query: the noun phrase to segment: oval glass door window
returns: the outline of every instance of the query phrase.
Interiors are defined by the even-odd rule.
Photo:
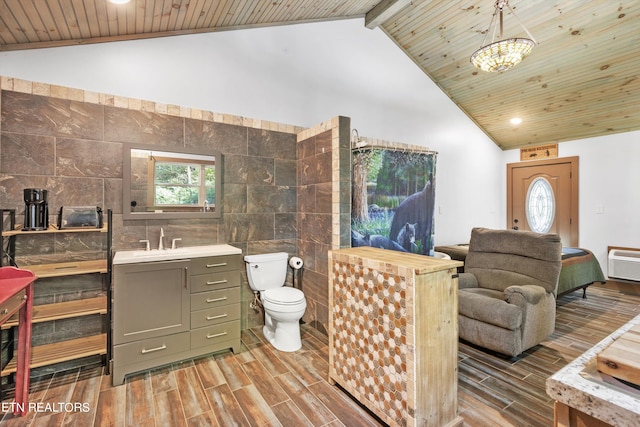
[[[528,188],[525,206],[527,219],[529,227],[532,231],[540,233],[547,233],[550,229],[554,221],[555,211],[555,200],[552,187],[545,178],[539,177],[533,180]]]

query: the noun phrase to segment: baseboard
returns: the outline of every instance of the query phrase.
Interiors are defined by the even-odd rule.
[[[637,296],[640,296],[640,282],[627,281],[621,280],[614,280],[608,279],[603,286],[609,289],[616,290],[620,292],[629,294]]]

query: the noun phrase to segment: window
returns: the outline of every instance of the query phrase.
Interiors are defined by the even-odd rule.
[[[215,162],[206,162],[191,163],[183,159],[173,158],[151,157],[149,163],[149,177],[153,184],[153,200],[151,204],[156,207],[195,207],[206,210],[210,206],[215,206]]]
[[[528,189],[525,206],[527,219],[530,229],[535,232],[542,233],[547,233],[550,229],[554,221],[555,213],[555,201],[552,187],[545,178],[539,177],[533,180]]]

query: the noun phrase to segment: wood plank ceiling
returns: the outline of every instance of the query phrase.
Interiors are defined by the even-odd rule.
[[[532,54],[514,69],[503,73],[486,73],[473,68],[468,58],[482,43],[494,9],[494,0],[211,0],[133,0],[125,5],[115,5],[106,0],[0,0],[0,51],[73,45],[340,19],[365,18],[363,23],[370,27],[378,26],[500,147],[504,149],[586,138],[640,129],[640,0],[510,0],[511,6],[538,43]],[[525,32],[512,15],[506,13],[504,37],[526,37]],[[509,118],[519,116],[524,121],[518,126],[510,125]]]

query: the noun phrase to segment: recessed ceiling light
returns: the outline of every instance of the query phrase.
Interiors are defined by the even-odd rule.
[[[510,119],[510,123],[513,125],[518,125],[522,123],[522,119],[518,117],[513,117],[515,118]]]
[[[129,2],[131,0],[109,0],[111,3],[116,4],[125,4]]]

